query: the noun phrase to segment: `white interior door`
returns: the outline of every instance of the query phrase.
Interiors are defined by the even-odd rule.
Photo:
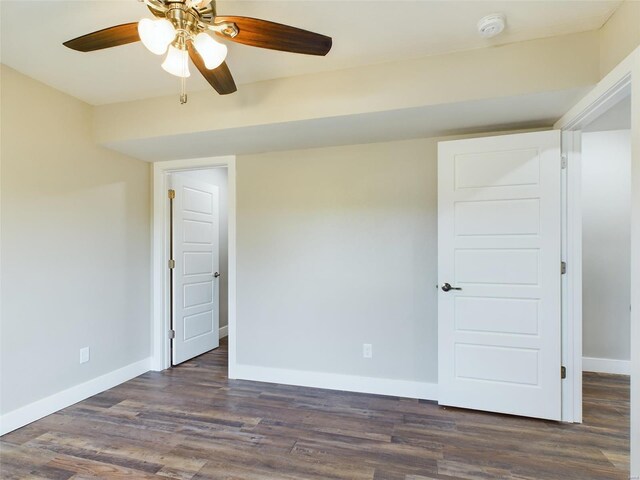
[[[219,196],[217,187],[186,177],[171,175],[171,187],[175,192],[173,212],[173,237],[175,265],[173,269],[173,327],[175,334],[172,345],[172,361],[175,365],[206,352],[219,346]]]
[[[556,420],[561,419],[561,159],[559,130],[444,142],[439,143],[438,182],[439,333],[439,404]]]

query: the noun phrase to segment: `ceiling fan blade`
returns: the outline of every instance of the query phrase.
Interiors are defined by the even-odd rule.
[[[234,93],[237,89],[233,77],[225,61],[219,66],[213,70],[209,70],[205,67],[204,62],[191,43],[192,42],[188,42],[188,47],[190,58],[200,72],[209,83],[219,94],[224,95]]]
[[[331,37],[311,32],[297,28],[268,21],[254,18],[238,16],[215,16],[215,23],[227,22],[235,23],[239,31],[238,35],[232,38],[216,31],[220,36],[232,41],[252,46],[295,53],[325,56],[333,46]]]
[[[139,41],[138,26],[138,22],[133,22],[107,28],[72,39],[63,43],[63,45],[74,50],[85,52],[93,51],[117,46]]]

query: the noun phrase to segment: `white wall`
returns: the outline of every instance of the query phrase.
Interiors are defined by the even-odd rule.
[[[583,233],[583,355],[589,358],[623,360],[628,361],[630,357],[630,244],[631,170],[630,130],[582,133],[582,183]],[[590,365],[594,362],[585,361],[585,369],[598,368]]]
[[[219,326],[222,328],[228,326],[228,181],[227,168],[213,168],[207,169],[179,172],[173,173],[173,175],[179,175],[188,176],[209,184],[217,186],[219,190],[219,204],[220,212],[219,239],[220,251],[219,249],[220,285],[220,309]]]
[[[67,391],[64,398],[78,401],[77,395],[86,394],[116,378],[141,373],[150,354],[150,271],[149,256],[150,234],[150,165],[95,146],[91,133],[91,107],[2,65],[1,120],[1,238],[0,413],[17,412],[36,401],[135,363],[136,368],[122,371],[115,377],[104,378],[87,389]],[[79,365],[79,349],[86,346],[91,348],[90,362]],[[48,405],[60,405],[53,400]]]

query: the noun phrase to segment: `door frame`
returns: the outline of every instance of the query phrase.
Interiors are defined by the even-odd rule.
[[[563,349],[566,353],[568,376],[563,389],[563,420],[579,422],[582,418],[582,293],[581,289],[582,271],[580,173],[580,129],[605,111],[631,90],[631,147],[632,167],[631,180],[632,188],[631,228],[631,398],[631,476],[640,476],[640,47],[637,48],[608,74],[578,103],[556,122],[554,128],[563,130],[563,154],[567,155],[568,167],[566,171],[566,202],[563,246],[568,264],[567,274],[563,286],[563,330],[566,334]]]
[[[228,378],[235,378],[236,363],[236,161],[236,156],[213,157],[155,162],[153,166],[152,212],[151,279],[152,287],[151,370],[160,371],[171,367],[170,333],[171,328],[169,306],[168,231],[169,204],[167,195],[169,175],[174,172],[200,170],[221,167],[227,167],[228,183],[228,329]]]

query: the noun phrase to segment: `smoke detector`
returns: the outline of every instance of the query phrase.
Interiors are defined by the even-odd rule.
[[[479,21],[477,25],[479,34],[485,38],[492,38],[502,33],[506,25],[506,20],[504,14],[492,14],[484,17]]]

